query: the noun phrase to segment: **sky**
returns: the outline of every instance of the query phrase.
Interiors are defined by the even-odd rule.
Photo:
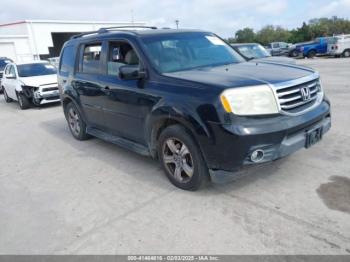
[[[126,21],[145,22],[149,25],[154,25],[160,27],[175,27],[175,20],[179,20],[179,28],[187,28],[202,29],[214,32],[224,37],[231,37],[238,30],[247,26],[257,30],[268,24],[277,25],[290,29],[301,26],[302,22],[313,18],[338,16],[344,18],[350,18],[350,0],[157,0],[86,0],[55,0],[8,1],[2,0],[0,12],[0,23],[6,23],[28,19],[45,19],[97,21]]]

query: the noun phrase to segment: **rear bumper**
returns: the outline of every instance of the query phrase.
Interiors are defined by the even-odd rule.
[[[304,148],[306,143],[306,132],[319,127],[323,127],[323,134],[329,131],[331,126],[330,107],[329,102],[324,101],[317,107],[313,110],[299,116],[280,116],[261,119],[263,118],[241,118],[235,119],[235,123],[229,125],[211,124],[211,131],[212,129],[215,143],[201,144],[202,150],[208,166],[210,173],[213,182],[224,182],[235,176],[235,172],[240,170],[245,167],[257,165],[250,160],[251,154],[256,150],[261,148],[264,152],[264,157],[259,163],[266,163],[289,155],[300,149]]]

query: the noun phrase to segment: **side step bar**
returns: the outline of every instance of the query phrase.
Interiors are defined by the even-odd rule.
[[[98,129],[90,127],[87,127],[86,132],[91,135],[101,139],[105,141],[110,142],[124,148],[144,156],[151,156],[151,155],[147,147],[129,140],[116,136],[107,133]]]

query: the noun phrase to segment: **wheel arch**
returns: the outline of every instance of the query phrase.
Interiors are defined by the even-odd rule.
[[[146,121],[145,131],[146,140],[148,143],[149,150],[153,158],[157,158],[157,145],[159,137],[162,131],[169,126],[178,124],[184,127],[194,140],[194,141],[199,147],[202,152],[200,140],[203,139],[211,139],[212,136],[208,128],[199,118],[190,114],[186,114],[178,110],[172,110],[167,112],[162,109],[158,109],[150,115],[150,116]]]

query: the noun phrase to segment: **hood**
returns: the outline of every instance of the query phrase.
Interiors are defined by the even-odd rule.
[[[24,85],[37,87],[43,85],[53,84],[57,84],[57,77],[56,73],[51,75],[34,76],[30,77],[20,77],[20,80]]]
[[[296,65],[296,60],[291,58],[285,57],[278,57],[274,56],[276,57],[270,57],[255,59],[253,61],[259,62],[263,62],[280,63],[284,63],[289,64]]]
[[[256,85],[267,84],[275,84],[285,82],[312,75],[314,71],[308,68],[287,64],[282,64],[259,62],[246,62],[242,63],[234,64],[224,66],[210,67],[163,74],[166,76],[208,85],[225,88]]]

